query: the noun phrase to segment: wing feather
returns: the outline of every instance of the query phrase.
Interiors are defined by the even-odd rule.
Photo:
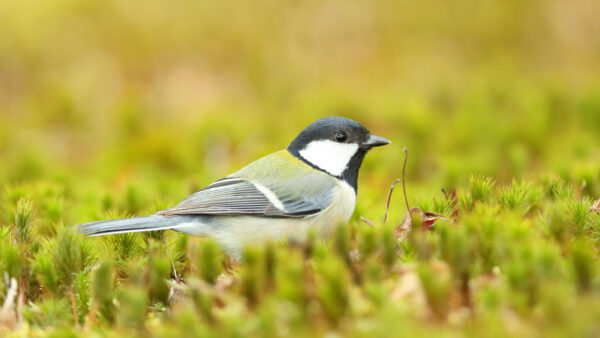
[[[203,214],[204,215],[252,215],[266,217],[301,217],[315,213],[323,210],[314,201],[281,197],[280,203],[273,203],[272,199],[277,197],[265,195],[256,185],[243,179],[235,178],[225,178],[214,183],[188,197],[177,206],[160,211],[156,214],[167,216]],[[283,206],[282,209],[276,205]]]
[[[201,214],[202,215],[251,215],[265,217],[302,217],[318,213],[331,205],[333,198],[332,192],[337,184],[336,179],[309,166],[294,156],[286,150],[282,150],[255,161],[235,173],[212,184],[188,197],[177,206],[158,212],[158,214],[168,216]]]

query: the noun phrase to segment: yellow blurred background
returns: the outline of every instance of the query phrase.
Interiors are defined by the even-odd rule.
[[[393,146],[376,150],[368,158],[360,180],[382,187],[401,174],[404,144],[410,149],[409,174],[412,180],[450,189],[466,181],[472,172],[493,175],[503,182],[549,169],[577,181],[598,180],[600,126],[600,3],[594,0],[420,1],[273,1],[148,1],[4,0],[0,8],[0,181],[4,184],[43,179],[96,178],[103,183],[123,176],[125,181],[153,177],[194,180],[197,184],[207,183],[266,153],[281,149],[308,123],[323,116],[339,115],[351,118],[393,141]]]

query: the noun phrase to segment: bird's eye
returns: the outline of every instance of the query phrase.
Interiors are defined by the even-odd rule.
[[[346,141],[348,136],[347,135],[347,134],[343,132],[339,132],[335,135],[335,139],[336,141],[341,143]]]

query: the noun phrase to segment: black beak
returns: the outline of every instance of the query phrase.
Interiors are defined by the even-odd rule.
[[[363,147],[368,148],[383,146],[391,143],[392,142],[383,137],[374,135],[369,135],[369,136],[365,142],[363,143]]]

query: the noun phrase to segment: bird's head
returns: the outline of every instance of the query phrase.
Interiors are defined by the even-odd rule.
[[[382,137],[371,134],[363,125],[350,119],[339,117],[327,117],[314,122],[304,129],[288,146],[288,151],[310,165],[331,175],[343,179],[355,188],[359,170],[365,155],[372,148],[389,144],[390,141]]]

